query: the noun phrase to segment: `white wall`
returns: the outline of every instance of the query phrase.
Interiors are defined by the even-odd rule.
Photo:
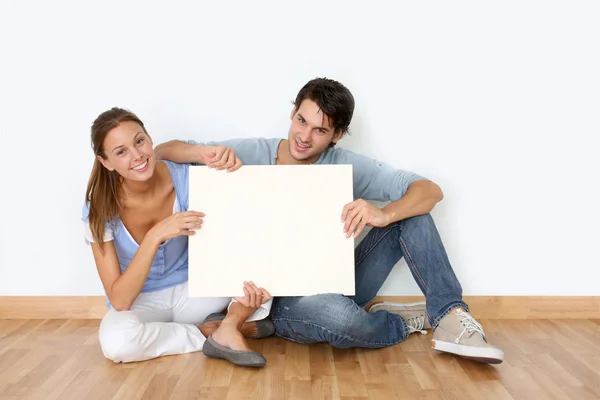
[[[342,146],[425,175],[439,183],[447,196],[433,212],[466,295],[600,295],[598,246],[600,218],[598,203],[598,138],[600,119],[600,6],[596,1],[406,2],[367,3],[342,1],[248,2],[172,2],[127,4],[103,1],[94,6],[78,2],[21,2],[0,0],[0,146],[1,156],[0,295],[102,295],[91,254],[82,239],[80,212],[93,155],[89,145],[89,128],[96,115],[114,105],[130,108],[144,119],[156,142],[177,138],[204,140],[251,136],[278,136],[287,134],[291,101],[304,82],[319,75],[339,79],[353,91],[357,102],[352,136],[343,139]],[[418,289],[402,261],[382,290],[381,294],[419,294]]]

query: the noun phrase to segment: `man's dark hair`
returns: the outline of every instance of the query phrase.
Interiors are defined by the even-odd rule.
[[[304,85],[297,95],[293,103],[297,109],[305,99],[309,99],[315,102],[321,110],[329,118],[336,134],[340,131],[344,134],[349,133],[349,126],[352,118],[355,105],[354,99],[350,91],[341,83],[331,79],[323,78],[315,78]],[[330,147],[335,145],[333,142]]]

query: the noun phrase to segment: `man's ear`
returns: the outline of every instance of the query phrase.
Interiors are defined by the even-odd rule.
[[[296,115],[297,110],[298,110],[296,106],[294,106],[291,112],[290,116],[290,120],[293,120],[295,113]]]
[[[338,141],[342,138],[343,134],[343,130],[339,129],[336,133],[334,133],[332,141],[333,143],[337,144]]]
[[[100,163],[107,169],[110,171],[114,171],[114,169],[107,160],[98,155],[97,158]]]

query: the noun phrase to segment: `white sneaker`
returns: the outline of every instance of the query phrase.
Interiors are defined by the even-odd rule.
[[[504,358],[504,352],[500,349],[488,343],[482,327],[471,315],[459,308],[456,313],[448,314],[439,324],[433,334],[432,345],[433,349],[442,352],[446,352],[458,355],[466,358],[485,363],[496,364],[502,363]]]

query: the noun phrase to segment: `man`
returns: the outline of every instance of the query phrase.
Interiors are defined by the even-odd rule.
[[[354,200],[341,211],[346,235],[356,237],[366,226],[373,227],[355,250],[356,295],[352,297],[335,294],[276,298],[271,309],[277,335],[299,343],[327,342],[336,347],[357,347],[378,348],[398,344],[411,333],[433,328],[432,348],[487,363],[502,363],[504,351],[487,343],[483,328],[469,313],[468,305],[462,300],[462,288],[454,273],[430,212],[443,195],[438,185],[414,173],[396,169],[382,163],[335,146],[348,130],[354,112],[354,99],[349,90],[340,83],[329,79],[317,78],[307,83],[297,95],[291,115],[291,125],[287,139],[237,139],[214,143],[231,148],[227,156],[220,157],[222,161],[215,164],[195,141],[171,141],[156,147],[157,157],[174,161],[197,163],[221,169],[242,163],[248,165],[331,164],[353,164]],[[382,303],[373,305],[367,312],[364,308],[376,295],[394,266],[404,256],[416,282],[426,297],[426,302],[407,304]],[[391,202],[383,208],[378,208],[367,201]]]

